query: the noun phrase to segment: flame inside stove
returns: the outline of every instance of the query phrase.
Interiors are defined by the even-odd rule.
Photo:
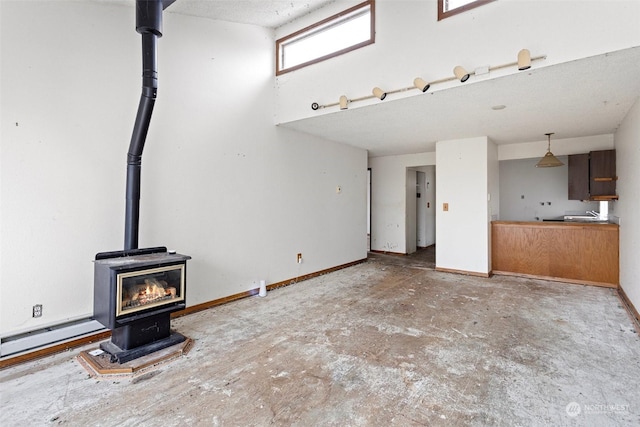
[[[135,285],[125,293],[122,303],[122,308],[128,308],[151,304],[168,299],[172,299],[176,297],[176,288],[168,286],[167,282],[158,280],[151,278],[153,279],[145,279],[144,284]]]
[[[160,285],[153,283],[155,284],[149,285],[151,286],[147,285],[145,292],[145,296],[149,299],[155,299],[164,297],[166,295],[165,290],[162,286],[158,286]]]

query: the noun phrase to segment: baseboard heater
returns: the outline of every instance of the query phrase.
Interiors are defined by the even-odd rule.
[[[100,331],[106,331],[105,327],[97,321],[90,318],[49,327],[21,334],[3,338],[0,341],[0,357],[4,357],[13,355],[35,349],[43,348],[51,345],[63,343],[65,341],[77,338]]]

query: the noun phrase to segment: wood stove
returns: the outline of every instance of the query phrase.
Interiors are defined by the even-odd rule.
[[[136,31],[142,35],[142,90],[127,157],[127,164],[124,251],[97,253],[94,263],[94,318],[112,331],[111,341],[102,343],[101,348],[111,355],[112,362],[123,363],[184,341],[186,337],[170,331],[170,313],[185,308],[186,286],[186,261],[191,257],[170,252],[164,247],[139,249],[138,244],[142,155],[157,94],[157,39],[162,36],[162,11],[177,0],[136,0]]]
[[[97,254],[94,263],[94,318],[112,331],[111,341],[102,343],[100,348],[110,354],[112,361],[122,363],[184,341],[185,337],[170,330],[170,313],[184,309],[186,305],[186,262],[190,256],[169,252],[163,247],[152,248],[102,253]]]

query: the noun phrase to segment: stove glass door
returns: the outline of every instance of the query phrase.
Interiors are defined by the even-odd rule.
[[[117,294],[116,317],[167,304],[184,301],[185,273],[185,264],[180,264],[117,274]]]

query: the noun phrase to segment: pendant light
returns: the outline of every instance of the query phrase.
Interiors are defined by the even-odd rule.
[[[548,147],[547,152],[544,156],[536,165],[536,167],[555,167],[562,166],[565,164],[559,160],[554,156],[550,150],[550,140],[552,133],[547,133],[548,141]]]

